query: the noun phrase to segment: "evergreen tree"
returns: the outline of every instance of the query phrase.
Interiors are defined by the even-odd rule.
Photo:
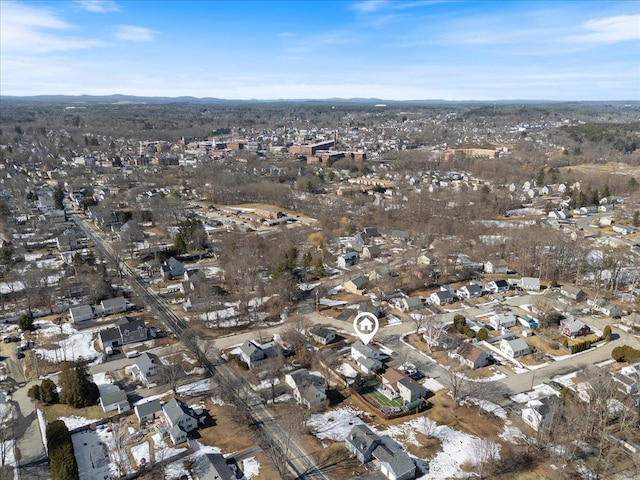
[[[55,209],[59,210],[63,210],[64,208],[63,202],[64,196],[64,191],[61,184],[59,182],[54,189],[53,192],[53,197]]]
[[[20,317],[18,321],[18,326],[24,331],[32,331],[33,329],[34,318],[32,313],[30,310],[29,312],[22,315]]]
[[[99,394],[97,385],[91,381],[85,365],[78,362],[69,362],[64,366],[59,378],[60,387],[61,387],[60,401],[76,408],[83,408],[89,406],[94,405],[98,402]]]

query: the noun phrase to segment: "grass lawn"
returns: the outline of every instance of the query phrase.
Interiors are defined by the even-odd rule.
[[[365,397],[367,397],[373,401],[372,403],[387,407],[403,407],[403,401],[401,397],[394,400],[391,400],[376,389],[376,387],[381,384],[375,379],[370,379],[363,385],[363,389],[360,393]]]
[[[380,392],[374,390],[367,394],[367,396],[373,399],[377,403],[382,406],[391,407],[403,407],[403,398],[399,397],[393,400],[391,400],[384,395]]]
[[[109,417],[113,413],[104,413],[102,409],[99,405],[78,409],[77,409],[65,404],[55,404],[47,406],[40,404],[40,408],[43,410],[45,418],[48,422],[64,417],[79,416],[84,417],[90,420],[95,420]]]

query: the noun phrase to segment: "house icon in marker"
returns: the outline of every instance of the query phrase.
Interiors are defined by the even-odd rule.
[[[372,332],[374,327],[374,326],[373,322],[369,319],[368,318],[364,318],[358,325],[359,330],[363,332]]]

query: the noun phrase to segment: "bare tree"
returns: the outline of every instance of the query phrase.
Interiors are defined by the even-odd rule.
[[[439,321],[435,315],[431,316],[424,317],[423,322],[422,328],[423,332],[423,337],[431,353],[433,347],[438,346],[440,342],[446,331],[446,326],[443,322]]]
[[[478,468],[478,475],[481,480],[484,478],[485,468],[489,462],[499,459],[500,455],[500,445],[487,438],[476,438],[472,446],[473,455],[476,460],[476,465]]]
[[[453,360],[449,365],[448,373],[446,382],[454,401],[458,402],[469,394],[469,381],[462,373],[463,368],[461,366],[457,361]]]
[[[164,364],[159,368],[158,375],[159,382],[169,385],[172,390],[174,394],[177,394],[177,389],[179,382],[185,375],[184,370],[180,362],[171,362],[173,363]]]
[[[125,448],[129,441],[130,437],[126,419],[122,418],[117,421],[112,422],[111,425],[114,441],[113,446],[113,451],[115,454],[116,463],[121,476],[127,475],[127,470],[126,466],[129,461]]]
[[[269,358],[261,363],[261,374],[269,386],[271,394],[271,402],[275,403],[276,386],[279,382],[279,377],[282,375],[284,366],[282,355],[278,351],[276,356]]]

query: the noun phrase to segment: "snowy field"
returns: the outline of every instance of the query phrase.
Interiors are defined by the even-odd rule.
[[[52,322],[42,321],[37,321],[33,323],[38,329],[39,345],[44,341],[48,343],[57,344],[58,348],[51,349],[35,348],[34,351],[50,362],[55,363],[66,361],[75,361],[80,359],[102,361],[102,354],[95,349],[93,335],[106,327],[78,331],[71,323],[63,323],[60,328]],[[60,340],[57,339],[59,334]]]
[[[211,391],[212,387],[211,379],[204,379],[189,384],[183,385],[177,388],[178,395],[194,395],[206,392]]]
[[[419,478],[425,480],[440,480],[446,478],[463,478],[468,476],[468,472],[462,471],[461,467],[465,464],[475,465],[477,461],[475,453],[480,438],[461,432],[444,425],[439,425],[426,416],[419,416],[398,425],[390,426],[386,429],[371,428],[380,435],[388,435],[405,447],[412,445],[421,446],[415,434],[420,433],[440,440],[442,449],[429,463],[430,468],[429,473]],[[315,436],[321,440],[327,439],[339,442],[344,442],[354,425],[363,424],[364,412],[348,405],[325,413],[312,415],[308,422]],[[500,438],[506,441],[515,442],[522,438],[523,434],[508,421],[506,411],[501,407],[489,402],[469,398],[469,402],[505,421],[504,431],[499,434]],[[494,458],[499,459],[500,447],[499,443],[492,443],[491,448]]]
[[[72,439],[75,454],[79,470],[80,478],[91,480],[103,480],[107,478],[119,478],[117,453],[115,447],[115,441],[113,433],[107,428],[101,428],[95,431],[91,430],[87,430],[73,434]],[[122,454],[122,466],[126,474],[133,472],[127,456]]]

